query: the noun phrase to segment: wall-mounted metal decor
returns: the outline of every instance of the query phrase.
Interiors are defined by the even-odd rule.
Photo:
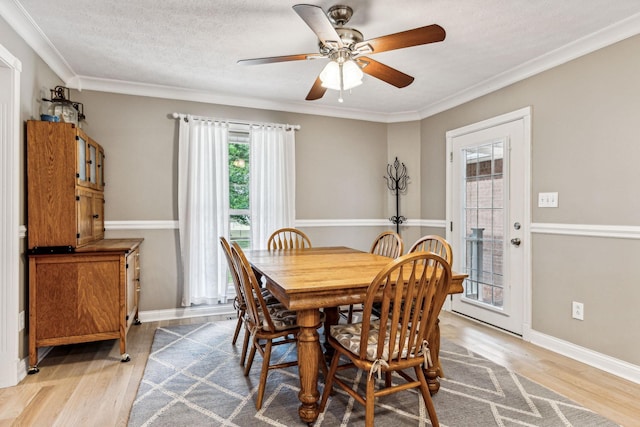
[[[409,177],[404,163],[400,163],[396,156],[394,163],[387,165],[387,175],[384,177],[387,183],[388,188],[395,193],[396,201],[396,215],[388,219],[396,226],[396,231],[399,235],[399,226],[407,219],[399,214],[399,195],[406,190]]]

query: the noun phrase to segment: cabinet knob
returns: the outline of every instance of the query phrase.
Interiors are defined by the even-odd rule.
[[[94,214],[93,217],[94,218],[96,219],[99,218],[99,214]]]

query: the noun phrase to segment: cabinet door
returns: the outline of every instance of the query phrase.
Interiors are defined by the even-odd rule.
[[[104,155],[104,151],[101,146],[98,149],[97,166],[96,164],[97,176],[97,187],[99,190],[103,190],[105,185],[104,180],[104,161],[105,157]]]
[[[120,274],[120,259],[118,255],[71,255],[38,258],[29,273],[35,275],[31,292],[31,308],[35,315],[32,320],[36,322],[36,338],[40,345],[55,345],[92,340],[92,335],[95,339],[116,338],[119,332],[119,297],[118,286]]]
[[[87,146],[87,139],[82,133],[78,133],[76,137],[77,153],[76,157],[77,159],[77,183],[80,185],[85,185],[87,181],[87,163],[88,159]]]
[[[94,192],[92,198],[92,236],[93,240],[99,240],[104,238],[104,195],[100,192]]]
[[[92,187],[97,187],[97,168],[98,148],[96,144],[90,139],[87,146],[88,148],[88,179]]]
[[[77,246],[82,246],[92,241],[93,239],[94,227],[93,208],[93,192],[90,190],[79,188],[76,191],[77,213]]]

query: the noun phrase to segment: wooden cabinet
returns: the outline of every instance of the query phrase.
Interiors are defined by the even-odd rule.
[[[104,239],[104,169],[105,157],[103,148],[74,124],[37,121],[27,121],[27,201],[28,217],[27,232],[29,267],[29,373],[37,372],[38,348],[42,347],[119,338],[122,361],[130,360],[126,350],[126,334],[132,324],[138,323],[138,310],[140,290],[140,245],[143,239]]]
[[[76,248],[104,238],[104,151],[101,146],[86,135],[83,131],[73,124],[38,121],[27,121],[27,173],[28,215],[28,248],[59,248]]]
[[[139,265],[139,246],[142,239],[104,239],[67,254],[30,254],[29,259],[29,355],[30,373],[37,373],[38,348],[43,347],[119,338],[122,361],[130,360],[126,350],[126,335],[130,326],[138,321],[138,298],[140,278]]]

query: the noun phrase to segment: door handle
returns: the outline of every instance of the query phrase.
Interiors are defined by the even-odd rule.
[[[519,247],[521,243],[521,240],[518,238],[512,238],[510,242],[514,245],[514,246]]]

